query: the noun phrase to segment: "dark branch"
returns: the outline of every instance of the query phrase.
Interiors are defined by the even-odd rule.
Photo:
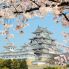
[[[1,19],[3,17],[1,16],[0,16]]]
[[[52,0],[48,0],[54,2],[60,2],[58,1]]]
[[[18,14],[23,13],[23,11],[15,11],[14,14]]]
[[[34,8],[30,8],[30,9],[25,11],[26,13],[29,12],[39,10],[40,7],[36,7]],[[23,11],[15,11],[14,14],[15,14],[18,13],[16,14],[23,13]],[[46,4],[46,7],[50,6]]]
[[[59,14],[61,15],[59,16],[63,15],[68,22],[69,22],[69,20],[65,13],[61,13],[63,14]]]
[[[37,8],[32,8],[28,10],[24,11],[27,13],[28,12],[39,10],[39,7],[35,7]],[[24,12],[22,11],[16,11],[12,13],[16,14],[20,14]]]
[[[35,1],[29,0],[31,1],[39,7],[41,6],[39,5],[35,2]]]
[[[32,8],[28,10],[25,11],[28,12],[39,10],[39,7],[35,7],[37,8]]]
[[[69,20],[66,15],[67,14],[62,13],[66,19],[68,22]]]
[[[63,2],[58,5],[59,6],[69,6],[69,2]]]

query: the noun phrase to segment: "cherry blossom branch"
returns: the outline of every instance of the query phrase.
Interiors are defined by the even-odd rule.
[[[62,2],[57,6],[69,6],[69,2]]]
[[[39,5],[35,2],[35,1],[29,0],[31,1],[39,7],[41,6]]]

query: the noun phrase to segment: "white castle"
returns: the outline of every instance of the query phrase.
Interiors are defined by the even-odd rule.
[[[38,26],[38,27],[34,33],[33,31],[33,36],[34,34],[33,38],[31,38],[29,43],[28,44],[24,44],[24,46],[20,47],[22,48],[17,50],[15,46],[13,44],[12,47],[10,43],[7,47],[6,45],[5,48],[8,49],[4,52],[0,53],[0,58],[3,59],[30,59],[34,61],[34,63],[40,61],[42,62],[47,61],[53,57],[57,55],[60,55],[61,54],[59,49],[57,47],[54,39],[52,39],[50,35],[53,33],[51,33],[46,29],[48,28],[42,28]]]

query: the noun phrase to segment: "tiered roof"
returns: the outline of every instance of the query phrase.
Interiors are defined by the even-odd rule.
[[[50,50],[54,51],[55,54],[55,51],[59,51],[56,49],[56,44],[54,42],[56,41],[49,36],[52,34],[52,33],[48,31],[48,29],[47,28],[43,28],[38,26],[38,27],[34,33],[32,34],[36,35],[31,39],[29,40],[31,40],[30,43],[33,48],[33,49],[37,54],[37,52],[42,54],[49,53],[50,53]],[[55,49],[54,47],[55,45]]]
[[[48,28],[43,28],[39,26],[38,27],[35,31],[35,32],[32,33],[34,34],[38,33],[47,32],[49,34],[53,34],[46,29]]]

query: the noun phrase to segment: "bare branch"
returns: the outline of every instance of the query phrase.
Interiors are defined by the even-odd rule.
[[[59,15],[63,15],[68,22],[69,22],[69,20],[65,13],[63,13]]]

